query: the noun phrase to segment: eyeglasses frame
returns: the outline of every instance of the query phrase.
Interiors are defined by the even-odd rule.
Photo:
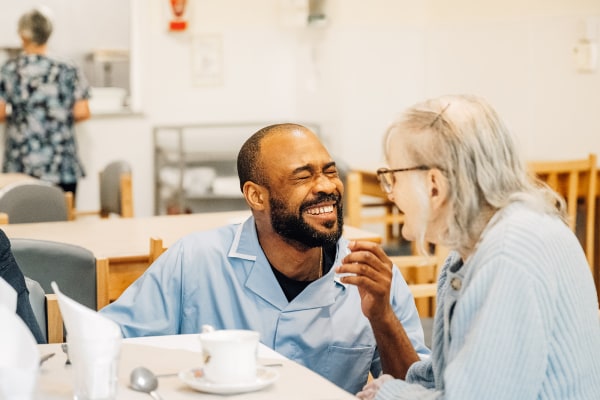
[[[401,172],[413,171],[417,170],[426,171],[431,169],[431,167],[425,165],[416,166],[416,167],[394,169],[384,168],[379,168],[376,173],[380,186],[384,193],[388,194],[392,194],[393,186],[394,182],[388,185],[388,179],[382,177],[387,174],[391,174],[392,178],[391,180],[393,181],[394,174]]]

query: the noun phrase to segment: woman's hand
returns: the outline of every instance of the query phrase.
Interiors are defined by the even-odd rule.
[[[379,389],[384,382],[394,379],[394,377],[390,375],[384,374],[378,378],[373,380],[366,384],[360,392],[356,394],[356,397],[361,400],[374,400]]]

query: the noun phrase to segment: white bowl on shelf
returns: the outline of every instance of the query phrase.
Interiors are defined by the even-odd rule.
[[[125,105],[125,98],[127,93],[124,88],[114,87],[91,87],[91,97],[89,101],[90,111],[92,114],[97,113],[102,113],[119,112],[123,110]]]

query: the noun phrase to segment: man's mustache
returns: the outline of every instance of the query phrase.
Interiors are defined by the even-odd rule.
[[[306,209],[314,206],[324,202],[335,202],[340,205],[341,199],[341,195],[333,193],[331,194],[319,193],[315,199],[302,203],[301,208],[300,206],[300,211],[305,211]]]

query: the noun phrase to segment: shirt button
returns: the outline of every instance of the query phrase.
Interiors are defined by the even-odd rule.
[[[457,291],[461,290],[462,282],[459,278],[455,277],[453,278],[452,278],[450,283],[452,288]]]

